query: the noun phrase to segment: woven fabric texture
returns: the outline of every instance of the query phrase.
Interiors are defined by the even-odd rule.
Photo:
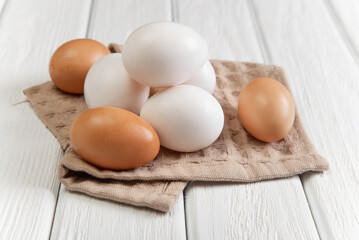
[[[265,143],[255,139],[246,132],[240,122],[237,113],[237,102],[240,91],[250,81],[259,77],[267,77],[276,79],[289,88],[283,69],[277,66],[254,63],[247,63],[211,60],[217,76],[217,85],[214,95],[221,105],[225,115],[225,124],[221,135],[212,145],[202,150],[191,153],[181,153],[162,148],[155,160],[139,168],[125,171],[114,171],[99,169],[89,164],[80,158],[70,145],[69,130],[73,121],[79,114],[87,109],[83,96],[67,94],[59,90],[50,82],[35,86],[24,91],[35,111],[43,122],[55,136],[66,153],[59,166],[59,177],[62,183],[70,190],[84,193],[96,197],[134,205],[148,207],[166,212],[170,211],[188,181],[216,181],[251,182],[277,178],[287,177],[310,171],[320,172],[328,169],[328,162],[317,153],[306,134],[302,126],[297,111],[293,128],[285,138],[277,142],[271,143]],[[111,44],[109,48],[114,52],[121,52],[121,45]]]

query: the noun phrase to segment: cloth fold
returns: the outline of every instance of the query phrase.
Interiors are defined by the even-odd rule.
[[[166,212],[170,211],[186,185],[188,181],[214,181],[251,182],[292,176],[309,171],[320,172],[328,169],[328,162],[317,153],[304,131],[297,111],[294,125],[287,137],[275,143],[265,143],[255,139],[246,132],[241,124],[237,115],[237,101],[240,90],[250,81],[259,77],[268,77],[276,79],[288,87],[283,69],[277,66],[261,64],[211,60],[217,76],[217,85],[214,94],[224,110],[225,118],[225,124],[222,133],[215,143],[205,149],[192,153],[181,153],[162,148],[155,160],[139,168],[125,171],[115,171],[99,169],[82,160],[76,153],[70,145],[69,132],[72,122],[78,115],[87,109],[83,96],[67,94],[59,90],[50,82],[29,88],[24,91],[35,111],[42,121],[57,138],[62,148],[66,153],[59,165],[59,179],[70,190],[84,193],[96,197],[139,206],[143,206]],[[121,52],[121,45],[111,44],[109,47],[112,52]]]

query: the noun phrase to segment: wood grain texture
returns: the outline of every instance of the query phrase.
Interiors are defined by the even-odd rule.
[[[334,23],[338,29],[341,34],[341,36],[346,43],[347,46],[358,64],[359,64],[359,35],[358,31],[359,27],[359,14],[358,16],[359,8],[359,1],[353,0],[324,0],[325,3]]]
[[[213,0],[207,1],[202,0],[198,1],[186,1],[174,0],[173,3],[174,20],[191,27],[201,34],[205,39],[209,47],[209,58],[228,60],[238,60],[250,62],[263,62],[264,60],[256,33],[254,30],[255,27],[250,19],[250,14],[247,9],[245,1],[226,1],[222,2]]]
[[[299,201],[305,199],[304,191],[298,189],[301,184],[298,177],[294,177],[289,179],[264,181],[263,182],[246,184],[228,183],[192,183],[185,192],[186,198],[185,204],[186,208],[187,234],[189,239],[295,239],[319,239],[312,219],[307,206],[305,207],[296,204],[306,204]]]
[[[357,239],[359,235],[359,171],[358,166],[359,150],[357,146],[359,142],[359,113],[358,109],[359,99],[359,70],[344,40],[341,32],[334,23],[331,15],[324,1],[296,1],[276,0],[271,2],[254,0],[255,12],[273,63],[283,66],[287,72],[300,115],[304,126],[317,149],[328,161],[330,165],[330,170],[324,174],[306,175],[302,177],[303,186],[314,217],[321,239]]]
[[[248,184],[232,184],[192,183],[185,191],[185,203],[188,239],[315,239],[319,238],[309,209],[299,177]],[[248,61],[263,62],[266,58],[264,46],[261,42],[252,19],[251,10],[248,6],[246,1],[182,1],[178,0],[174,6],[175,12],[175,20],[187,25],[195,29],[204,36],[210,47],[210,58],[218,58],[241,61]]]
[[[171,8],[176,20],[194,28],[202,34],[209,43],[211,58],[272,63],[285,67],[298,109],[308,134],[317,148],[330,162],[330,171],[323,174],[302,176],[305,195],[298,177],[251,184],[226,184],[194,183],[185,190],[188,239],[319,239],[306,200],[308,199],[321,239],[356,239],[359,234],[359,178],[358,169],[359,149],[355,146],[359,141],[359,89],[358,48],[358,3],[354,0],[341,1],[337,0],[295,1],[276,0],[272,1],[212,1],[175,1],[172,7],[169,0],[144,1],[116,0],[102,1],[94,1],[89,36],[106,43],[122,42],[135,27],[153,20],[167,20],[171,18]],[[47,68],[51,54],[60,44],[68,40],[85,36],[92,1],[0,0],[0,179],[0,239],[47,239],[50,232],[59,185],[56,175],[57,164],[63,153],[55,139],[39,120],[22,94],[22,89],[49,80]],[[95,199],[79,194],[71,193],[61,187],[51,239],[127,239],[186,239],[183,200],[182,196],[172,213],[166,214]]]
[[[52,239],[186,239],[186,237],[183,196],[180,196],[173,210],[169,213],[165,214],[152,210],[140,208],[108,201],[100,200],[67,191],[62,185],[61,189],[52,232]],[[94,1],[93,8],[89,28],[88,37],[98,40],[105,44],[112,42],[123,43],[129,34],[136,28],[148,22],[164,20],[171,20],[171,14],[169,1],[160,0],[152,1],[113,0],[109,1]]]
[[[29,103],[21,101],[25,100],[22,90],[30,86],[49,80],[48,69],[48,62],[51,54],[59,44],[67,40],[83,35],[86,30],[89,8],[88,1],[60,1],[36,0],[32,1],[20,0],[8,0],[0,18],[0,117],[0,192],[0,239],[48,239],[51,227],[59,185],[56,174],[57,164],[62,154],[59,145],[56,140],[40,121],[32,109]]]
[[[7,0],[0,0],[0,22],[1,20],[1,16],[6,4]]]
[[[148,23],[158,21],[171,21],[171,4],[170,0],[153,0],[149,1],[137,0],[109,0],[105,1],[95,0],[93,6],[92,16],[90,20],[89,31],[89,37],[95,38],[99,41],[107,45],[112,42],[117,43],[123,43],[132,32],[137,28]]]
[[[167,214],[149,209],[134,207],[109,201],[100,200],[80,194],[69,192],[62,186],[59,195],[59,200],[51,239],[112,239],[185,239],[186,237],[182,195],[179,199],[172,212]]]

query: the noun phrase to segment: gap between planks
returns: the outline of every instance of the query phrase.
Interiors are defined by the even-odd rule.
[[[178,20],[183,23],[188,24],[200,31],[204,30],[204,37],[209,37],[209,41],[215,40],[213,45],[210,46],[218,59],[218,55],[228,60],[239,60],[262,61],[266,51],[263,43],[257,43],[261,33],[257,31],[251,36],[252,32],[242,25],[237,23],[250,22],[252,19],[245,17],[238,17],[247,11],[237,13],[231,17],[231,21],[222,24],[212,23],[217,25],[211,26],[211,22],[208,15],[193,17],[209,10],[214,19],[219,19],[233,12],[227,9],[235,7],[241,7],[236,10],[242,10],[246,2],[243,1],[238,5],[223,9],[224,6],[233,4],[236,2],[211,2],[211,4],[204,1],[190,2],[178,1],[182,6],[182,12],[185,15],[180,15]],[[188,194],[189,198],[186,197],[186,204],[190,200],[192,205],[202,205],[206,196],[217,197],[213,204],[210,200],[207,204],[207,208],[212,205],[219,211],[227,210],[232,208],[223,206],[221,196],[216,196],[221,193],[232,194],[231,197],[240,198],[234,194],[244,194],[248,193],[248,198],[255,198],[262,194],[268,190],[273,190],[277,184],[278,192],[282,194],[294,187],[296,190],[291,192],[298,197],[298,202],[303,203],[300,210],[304,210],[305,214],[299,214],[293,213],[290,209],[290,214],[293,214],[293,220],[301,220],[305,219],[309,224],[302,224],[301,227],[292,226],[296,230],[304,228],[300,233],[302,237],[311,235],[311,238],[317,238],[318,234],[315,227],[303,189],[298,176],[288,179],[279,180],[279,182],[270,181],[254,184],[242,184],[242,186],[227,184],[218,185],[209,183],[210,189],[206,190],[207,185],[196,184],[185,190]],[[229,237],[249,236],[254,233],[259,234],[259,236],[273,236],[278,234],[284,237],[289,230],[283,229],[276,229],[275,223],[270,223],[259,230],[249,224],[243,223],[244,217],[253,217],[252,213],[262,215],[266,210],[272,213],[281,210],[272,204],[275,197],[267,200],[262,199],[264,209],[257,211],[253,205],[248,204],[248,199],[234,200],[236,209],[233,213],[223,213],[225,222],[218,221],[218,216],[209,215],[212,219],[216,228],[228,228],[224,225],[235,225],[241,224],[240,230],[230,231],[234,229],[221,229]],[[192,225],[198,224],[197,228],[203,228],[211,219],[204,219],[198,215],[206,214],[200,206],[187,208],[187,204],[186,212],[191,210],[198,211],[192,213]],[[195,238],[202,235],[211,236],[213,237],[208,229],[203,231],[197,229],[193,229],[187,234],[191,234]],[[235,35],[233,27],[244,31],[249,30],[243,35]],[[245,205],[244,209],[247,212],[237,216],[240,205]],[[255,50],[259,47],[262,56],[262,60]],[[282,217],[274,217],[273,222],[278,221]],[[215,231],[212,234],[218,234],[221,230]],[[265,227],[268,227],[269,232],[264,231]],[[244,49],[243,44],[250,50]],[[260,204],[262,204],[261,200],[257,198]],[[224,40],[228,44],[222,44]],[[227,24],[237,24],[232,26]],[[214,34],[216,37],[211,39]],[[253,29],[257,28],[253,25]],[[230,37],[225,39],[222,37]]]
[[[324,174],[312,176],[301,175],[302,184],[321,238],[345,238],[357,236],[358,232],[357,224],[359,219],[354,215],[358,210],[356,203],[358,199],[358,189],[355,184],[358,172],[350,166],[354,164],[357,152],[354,144],[358,138],[358,128],[355,122],[358,116],[355,110],[358,86],[355,80],[359,74],[357,61],[353,58],[349,45],[335,21],[332,14],[323,1],[315,1],[311,4],[307,2],[297,2],[290,5],[284,1],[277,1],[273,4],[279,6],[267,15],[269,4],[255,0],[256,8],[259,13],[261,24],[266,27],[266,35],[271,43],[270,48],[275,58],[275,62],[287,67],[289,75],[298,81],[294,84],[302,88],[302,103],[297,105],[302,109],[304,124],[308,129],[313,141],[320,152],[326,156],[331,166],[330,170]],[[281,38],[278,34],[283,27],[287,38],[281,46]],[[280,19],[271,16],[279,16],[283,18],[287,15],[289,23],[285,22],[280,27]],[[309,120],[314,117],[322,122],[316,124]],[[319,93],[324,90],[323,94],[318,97],[310,94]],[[297,10],[300,14],[295,18],[291,17]],[[298,34],[301,29],[303,34],[292,38],[293,34]],[[348,190],[352,190],[348,196],[342,197]],[[314,65],[313,60],[318,60],[319,67]],[[335,128],[327,125],[339,124]],[[302,50],[303,45],[307,48],[307,52]],[[321,101],[328,101],[322,105]],[[271,24],[272,17],[275,22]],[[320,138],[315,136],[315,132]]]
[[[101,200],[67,191],[61,184],[58,204],[55,215],[51,239],[56,239],[66,237],[78,238],[82,236],[90,236],[93,238],[99,237],[108,239],[122,237],[126,238],[129,234],[141,238],[141,236],[156,236],[160,238],[167,238],[182,239],[186,238],[185,233],[184,202],[182,194],[179,199],[174,208],[173,212],[165,214],[161,214],[153,210],[144,209],[110,201]],[[169,0],[157,0],[147,3],[140,1],[130,1],[126,0],[118,1],[113,0],[97,4],[100,1],[95,1],[91,16],[91,23],[89,23],[88,37],[93,38],[105,44],[112,42],[116,42],[121,43],[129,33],[142,24],[153,21],[166,20],[171,20],[171,8]],[[100,229],[96,228],[102,225],[102,221],[105,225]],[[73,210],[81,206],[81,211]],[[85,219],[87,223],[80,223],[84,221]]]
[[[10,0],[1,0],[0,3],[0,23],[1,25],[2,16],[6,8],[7,4]]]
[[[253,0],[245,0],[247,1],[247,5],[250,12],[251,18],[255,26],[255,30],[257,34],[258,39],[264,60],[264,63],[269,64],[273,64],[273,62],[269,49],[268,44],[265,37],[264,38],[264,33],[260,24],[259,21],[255,7],[252,1]],[[320,235],[316,221],[313,215],[312,209],[308,200],[308,198],[304,188],[302,179],[298,176],[300,180],[302,189],[303,192],[312,218],[318,235],[320,238]]]
[[[348,49],[350,54],[357,65],[359,68],[359,56],[354,46],[355,46],[353,42],[349,36],[348,32],[345,30],[344,25],[335,9],[331,0],[323,0],[326,6],[328,12],[331,16],[331,18],[339,33],[343,40],[343,41]]]
[[[61,186],[61,182],[59,182],[58,187],[56,199],[55,205],[54,209],[53,214],[51,225],[51,227],[49,235],[49,239],[51,239],[52,235],[53,227],[54,225],[56,212],[58,204],[60,192]],[[91,21],[92,14],[94,6],[94,1],[96,0],[89,0],[91,1],[89,9],[88,19],[87,21],[86,32],[85,37],[88,38],[89,29]]]

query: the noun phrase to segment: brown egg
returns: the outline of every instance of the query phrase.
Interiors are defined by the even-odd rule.
[[[254,137],[265,142],[272,142],[277,141],[285,137],[288,133],[293,125],[295,116],[295,108],[293,98],[287,89],[279,82],[273,79],[267,78],[259,78],[252,81],[242,89],[239,96],[238,105],[238,111],[239,117],[245,129]]]
[[[60,89],[66,92],[76,94],[83,94],[84,83],[87,73],[93,64],[99,59],[105,55],[110,54],[110,50],[105,46],[99,42],[91,39],[77,39],[65,43],[58,48],[53,55],[50,61],[49,70],[51,78],[55,85]]]
[[[84,112],[76,118],[72,125],[70,133],[71,142],[76,152],[86,161],[100,168],[116,170],[123,170],[137,168],[153,160],[159,152],[160,144],[158,135],[152,127],[144,120],[131,112],[123,109],[111,107],[99,107],[88,110]]]

